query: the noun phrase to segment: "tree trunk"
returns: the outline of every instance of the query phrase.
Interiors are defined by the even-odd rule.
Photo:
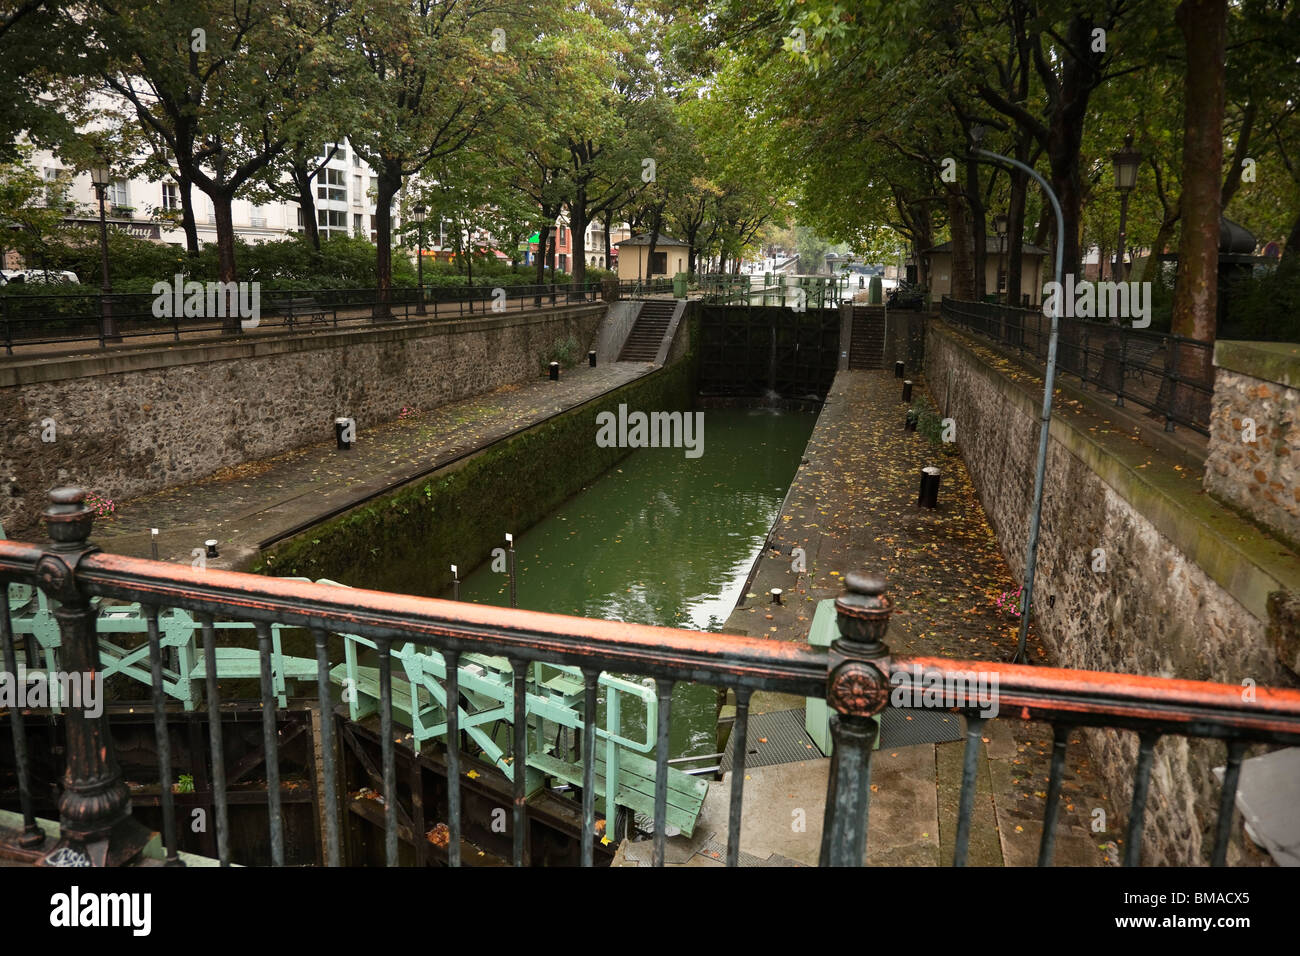
[[[1010,172],[1011,189],[1008,210],[1008,228],[1005,242],[1006,266],[1007,303],[1012,306],[1020,307],[1023,297],[1023,246],[1025,227],[1025,210],[1029,178],[1027,174],[1017,168]],[[1017,145],[1016,158],[1028,163],[1028,143],[1023,146]]]
[[[378,300],[374,307],[373,318],[376,322],[391,319],[392,282],[392,203],[401,186],[400,159],[384,159],[378,171],[376,191],[376,269]]]
[[[1158,257],[1163,253],[1171,238],[1180,219],[1180,215],[1176,212],[1163,218],[1147,258],[1143,260],[1141,270],[1135,269],[1129,277],[1129,281],[1154,281],[1159,275],[1160,261]]]
[[[974,276],[972,260],[973,247],[969,233],[963,193],[955,183],[946,184],[945,196],[949,218],[952,244],[951,293],[956,299],[970,301],[974,296]]]
[[[1223,152],[1222,128],[1225,108],[1226,0],[1183,0],[1175,16],[1184,36],[1187,55],[1183,157],[1182,225],[1172,319],[1172,333],[1210,343],[1216,334],[1220,205]],[[1212,349],[1181,347],[1177,349],[1178,378],[1212,384]],[[1171,403],[1175,411],[1193,420],[1208,420],[1209,395],[1184,386],[1175,388]]]
[[[213,202],[216,224],[218,251],[218,279],[222,284],[236,282],[236,270],[232,206],[233,194],[213,192],[208,195]],[[237,334],[242,330],[238,314],[238,297],[232,299],[223,288],[222,294],[227,296],[224,306],[222,328],[223,334]]]
[[[320,241],[310,172],[305,163],[294,163],[291,167],[291,175],[301,212],[305,238],[314,251],[320,253]]]
[[[536,284],[541,286],[545,281],[546,254],[548,247],[548,243],[552,227],[548,225],[541,225],[538,231],[537,253],[535,262]],[[551,222],[548,218],[545,222]]]
[[[185,235],[187,252],[192,256],[198,256],[199,249],[196,220],[193,207],[193,181],[187,176],[183,176],[178,179],[178,189],[180,198],[182,217],[182,227]]]
[[[602,226],[604,246],[604,269],[609,271],[612,267],[612,251],[610,243],[611,228],[610,227],[610,216],[607,210]]]
[[[970,215],[973,256],[972,262],[973,296],[975,300],[982,301],[987,291],[987,251],[985,238],[987,234],[986,216],[980,190],[979,164],[973,160],[966,163],[966,199]]]
[[[573,261],[570,274],[572,291],[580,290],[584,286],[586,275],[586,250],[585,241],[588,219],[586,189],[585,185],[579,185],[570,203],[571,252]]]
[[[662,204],[656,207],[653,215],[646,257],[646,279],[650,280],[653,275],[653,257],[662,222]]]

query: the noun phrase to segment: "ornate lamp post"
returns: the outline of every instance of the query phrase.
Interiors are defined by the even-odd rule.
[[[416,311],[417,315],[427,315],[423,289],[423,251],[424,223],[426,219],[427,211],[425,205],[417,204],[413,210],[412,216],[418,227],[417,281],[418,288],[417,307]]]
[[[1115,188],[1120,192],[1121,206],[1118,241],[1115,261],[1112,276],[1115,281],[1123,281],[1123,260],[1126,237],[1126,220],[1129,195],[1135,186],[1142,153],[1132,148],[1133,136],[1130,132],[1125,138],[1124,148],[1112,155]]]
[[[995,231],[999,238],[999,266],[996,284],[1000,285],[1004,267],[1005,243],[1009,227],[1009,217],[1005,214],[1000,214],[994,217],[994,225]],[[1001,289],[997,288],[995,292],[1001,294]]]
[[[111,169],[104,156],[100,153],[90,169],[91,178],[98,198],[99,212],[102,280],[101,289],[101,341],[121,341],[121,336],[117,332],[111,309],[111,285],[110,281],[105,206],[106,191],[111,181]]]

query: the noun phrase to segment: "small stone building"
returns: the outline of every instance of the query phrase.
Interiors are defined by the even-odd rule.
[[[649,256],[650,233],[641,233],[616,244],[618,251],[617,259],[619,280],[626,280],[670,278],[676,274],[689,271],[689,244],[662,233],[656,238],[653,254]]]

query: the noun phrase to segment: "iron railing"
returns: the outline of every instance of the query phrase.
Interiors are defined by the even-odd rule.
[[[508,657],[514,676],[514,754],[527,753],[524,675],[533,661],[579,668],[584,688],[581,861],[592,866],[595,831],[595,732],[598,682],[603,671],[652,676],[657,696],[654,865],[664,864],[672,691],[677,682],[701,682],[734,689],[736,700],[726,863],[738,864],[750,700],[755,690],[779,691],[828,701],[833,745],[820,856],[821,865],[858,866],[865,861],[871,754],[879,730],[872,717],[891,705],[891,692],[922,698],[927,689],[945,687],[944,707],[966,717],[964,764],[953,863],[966,864],[979,749],[992,685],[999,713],[1011,719],[1047,721],[1055,728],[1039,865],[1052,864],[1069,731],[1090,726],[1136,732],[1139,744],[1124,863],[1138,864],[1154,745],[1164,734],[1224,740],[1228,756],[1214,835],[1213,864],[1225,864],[1241,762],[1249,744],[1300,744],[1300,690],[1259,688],[1247,695],[1237,685],[927,657],[893,657],[884,641],[892,606],[881,577],[851,572],[836,603],[838,636],[830,648],[422,598],[104,554],[88,542],[94,518],[78,488],[52,491],[45,517],[51,543],[45,547],[0,539],[0,582],[36,585],[57,602],[63,667],[82,673],[99,672],[94,597],[137,602],[146,609],[164,841],[168,862],[179,865],[158,618],[161,609],[181,608],[198,616],[203,636],[219,861],[229,864],[229,828],[214,650],[216,617],[254,622],[261,663],[262,730],[266,749],[271,861],[284,864],[272,657],[272,625],[309,629],[314,636],[319,699],[331,700],[327,638],[332,633],[357,635],[374,644],[378,658],[386,862],[397,865],[399,838],[393,712],[392,647],[399,642],[436,650],[446,660],[447,700],[459,700],[460,656],[481,653]],[[35,818],[22,709],[9,710],[23,823],[22,831],[0,831],[0,854],[24,851],[28,858],[68,847],[93,863],[126,863],[136,857],[150,835],[131,815],[130,796],[116,759],[107,716],[67,709],[66,762],[57,847]],[[322,720],[327,864],[339,865],[338,800],[330,720]],[[446,749],[450,865],[460,865],[462,758],[454,744]],[[513,862],[525,863],[526,773],[513,773]],[[0,640],[6,672],[16,673],[15,645],[7,601],[0,601]],[[447,742],[459,740],[459,707],[447,710]]]
[[[795,308],[801,311],[812,309],[836,308],[850,290],[844,276],[788,276],[781,274],[754,275],[722,273],[700,275],[698,282],[705,303],[723,305],[756,305]]]
[[[630,279],[618,281],[619,293],[621,298],[636,298],[644,296],[674,293],[674,287],[673,278],[659,278],[657,279]]]
[[[578,287],[562,284],[498,286],[490,285],[425,286],[422,304],[419,288],[393,286],[385,303],[377,289],[258,289],[258,328],[335,326],[373,322],[377,318],[410,321],[444,321],[517,310],[597,302],[601,297],[599,281],[592,279]],[[229,308],[203,297],[201,314],[185,315],[185,308],[177,309],[174,294],[159,315],[154,311],[160,297],[152,293],[111,293],[88,292],[55,294],[0,294],[0,335],[10,356],[16,347],[95,342],[102,348],[120,341],[142,341],[153,336],[180,342],[182,335],[239,334],[250,330],[238,315],[222,316]]]
[[[1213,344],[1172,334],[1061,316],[1059,323],[1057,370],[1077,376],[1082,384],[1113,395],[1118,407],[1130,401],[1163,419],[1165,430],[1173,431],[1178,424],[1208,437],[1210,402],[1214,390]],[[963,301],[943,296],[940,315],[948,321],[1018,350],[1021,359],[1043,367],[1046,361],[1051,319],[1040,310],[1016,308],[993,303]]]

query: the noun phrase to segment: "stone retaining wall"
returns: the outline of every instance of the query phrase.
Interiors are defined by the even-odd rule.
[[[404,406],[424,409],[541,375],[542,362],[557,342],[574,337],[584,358],[606,307],[594,305],[452,322],[409,324],[247,338],[238,342],[217,341],[165,348],[123,349],[87,357],[6,363],[0,370],[0,426],[5,437],[0,453],[0,520],[11,537],[34,532],[49,488],[75,483],[114,500],[132,498],[331,437],[336,416],[355,418],[358,428],[396,417]]]
[[[1268,634],[1269,595],[1295,583],[1295,556],[1270,557],[1278,547],[1227,510],[1204,498],[1198,481],[1125,436],[1101,437],[1085,426],[1073,427],[1063,395],[1051,428],[1035,588],[1035,622],[1055,666],[1239,683],[1248,678],[1261,686],[1295,682],[1280,664]],[[1002,370],[951,328],[935,320],[926,333],[925,372],[932,391],[951,386],[950,406],[959,447],[1012,572],[1022,581],[1038,446],[1041,385],[1007,367]],[[1144,863],[1193,864],[1208,860],[1219,790],[1210,770],[1224,763],[1223,746],[1167,736],[1157,745],[1146,821]],[[1113,828],[1126,817],[1137,750],[1136,734],[1097,730],[1088,734],[1095,765],[1112,794],[1106,840],[1124,836]],[[1096,548],[1105,551],[1105,572],[1094,571]]]
[[[1219,341],[1215,350],[1216,374],[1211,419],[1211,432],[1204,484],[1207,491],[1253,518],[1293,545],[1300,544],[1300,345]]]

